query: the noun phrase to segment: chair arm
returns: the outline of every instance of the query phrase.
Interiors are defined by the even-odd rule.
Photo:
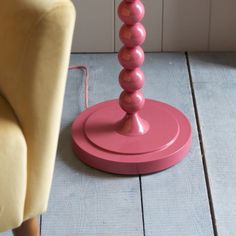
[[[75,20],[75,11],[72,3],[68,0],[42,0],[38,1],[32,0],[15,1],[4,1],[5,5],[9,2],[9,8],[0,5],[0,9],[5,9],[5,13],[0,14],[0,22],[5,22],[5,24],[0,24],[0,29],[3,33],[0,37],[0,91],[6,98],[11,105],[19,121],[26,139],[27,147],[27,189],[24,215],[26,220],[46,210],[51,183],[56,152],[64,92],[72,38]],[[12,5],[13,2],[18,3],[18,5]]]

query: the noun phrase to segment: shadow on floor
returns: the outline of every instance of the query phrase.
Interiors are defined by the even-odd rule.
[[[72,149],[71,141],[71,137],[70,133],[71,125],[69,124],[61,129],[59,138],[57,155],[57,159],[62,161],[73,170],[77,171],[86,176],[91,176],[95,177],[108,179],[109,178],[114,178],[118,176],[121,177],[121,175],[118,175],[106,173],[92,168],[86,165],[79,160],[78,159]]]

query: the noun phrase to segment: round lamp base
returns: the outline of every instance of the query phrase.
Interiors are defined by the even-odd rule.
[[[188,120],[183,113],[168,104],[157,101],[146,99],[145,106],[139,113],[143,120],[147,121],[150,127],[146,134],[134,136],[124,135],[119,132],[119,128],[120,122],[125,115],[124,111],[120,108],[118,100],[113,100],[97,104],[87,109],[78,116],[73,123],[72,128],[72,136],[73,148],[78,158],[86,164],[97,169],[107,172],[121,174],[131,175],[152,173],[163,170],[172,166],[182,160],[189,150],[191,145],[191,126]]]

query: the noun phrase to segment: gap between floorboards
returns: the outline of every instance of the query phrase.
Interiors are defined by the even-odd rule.
[[[189,81],[192,99],[193,103],[195,118],[197,127],[198,135],[199,142],[202,159],[203,168],[208,197],[208,199],[210,210],[212,223],[213,231],[215,236],[218,236],[218,232],[216,222],[215,214],[212,196],[209,178],[208,173],[206,158],[204,145],[202,135],[201,127],[198,110],[196,98],[195,93],[193,80],[191,70],[191,65],[188,52],[185,52],[185,55],[188,73],[189,77]]]

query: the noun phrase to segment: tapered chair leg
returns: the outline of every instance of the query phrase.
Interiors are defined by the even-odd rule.
[[[37,219],[36,218],[32,218],[22,223],[22,225],[15,229],[13,229],[13,232],[14,236],[40,236],[40,231]]]

